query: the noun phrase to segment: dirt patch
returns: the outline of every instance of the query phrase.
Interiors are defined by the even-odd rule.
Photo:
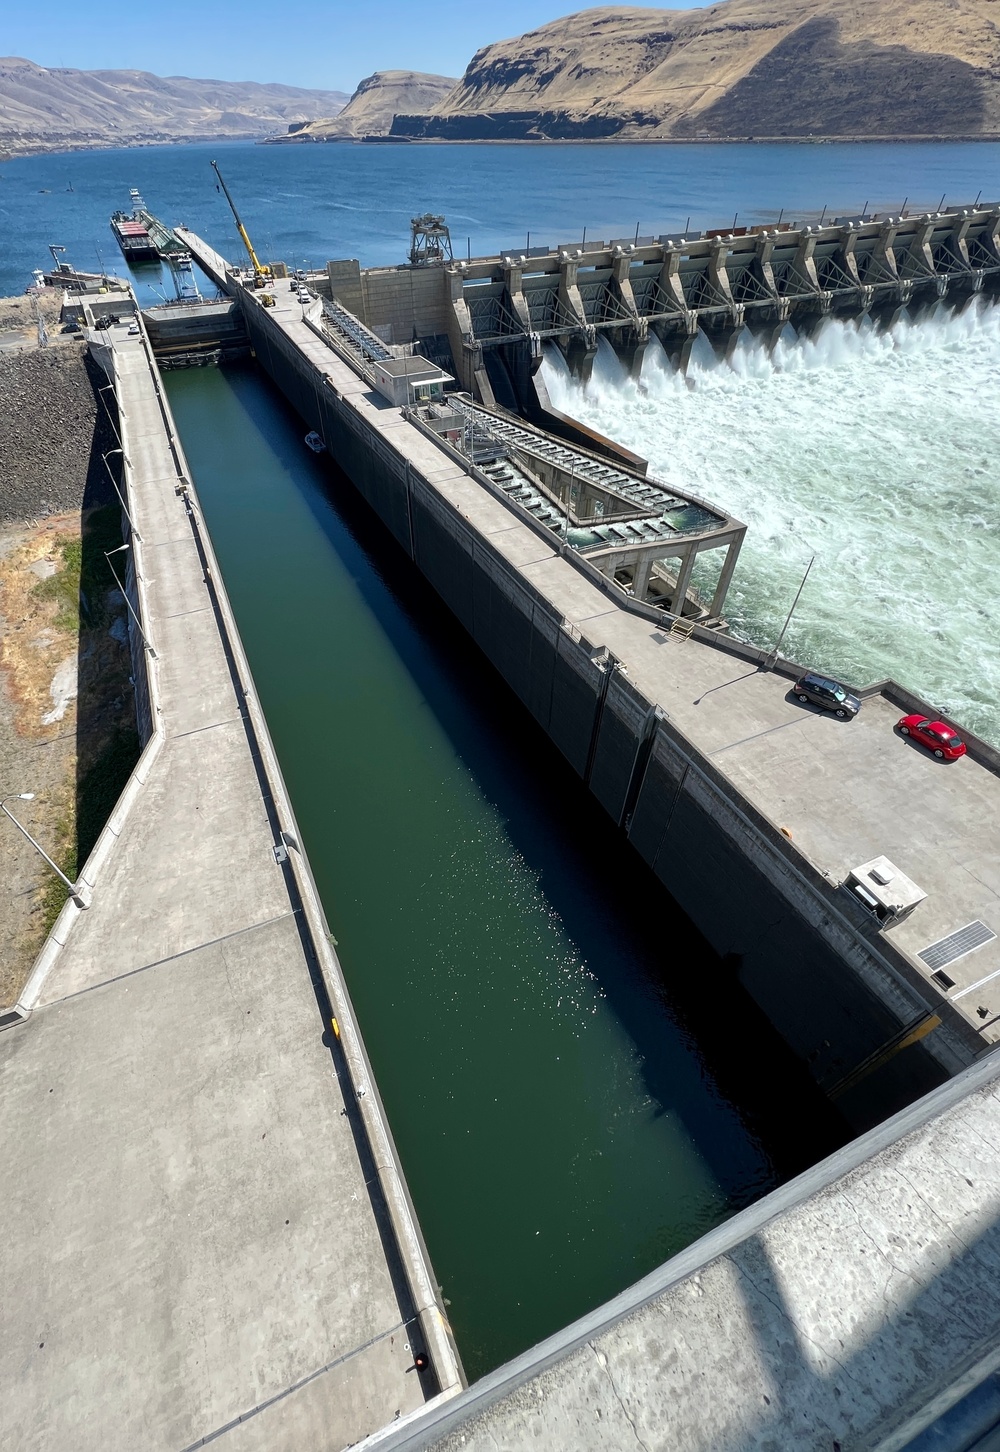
[[[138,755],[124,602],[103,553],[121,544],[120,513],[114,505],[84,512],[56,515],[41,523],[16,526],[0,532],[0,794],[33,793],[33,799],[8,801],[10,810],[71,879],[75,879],[120,792]],[[10,820],[0,815],[0,906],[9,929],[0,942],[0,1007],[15,1001],[43,939],[65,900],[65,888]]]

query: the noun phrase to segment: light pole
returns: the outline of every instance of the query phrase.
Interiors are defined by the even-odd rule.
[[[10,794],[0,801],[0,809],[27,839],[66,886],[72,899],[81,910],[88,908],[90,904],[84,897],[78,886],[72,882],[8,808],[6,804],[9,800],[22,800],[29,801],[34,798],[34,793]]]
[[[111,572],[130,612],[135,622],[139,634],[145,648],[153,658],[158,659],[155,650],[144,633],[141,622],[130,600],[126,589],[120,580],[111,562],[111,556],[129,549],[129,544],[123,544],[116,549],[104,553]]]
[[[115,448],[102,454],[102,459],[122,507],[124,513],[129,522],[133,537],[141,542],[141,537],[131,516],[118,483],[108,462],[108,458],[114,454],[120,454],[125,465],[130,465],[131,462],[125,454],[123,448]]]
[[[801,582],[776,643],[771,654],[776,659],[783,639],[804,588],[816,556],[812,555]]]

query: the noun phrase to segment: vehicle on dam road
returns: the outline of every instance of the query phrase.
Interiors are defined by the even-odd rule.
[[[832,710],[839,718],[854,718],[862,706],[860,699],[839,682],[812,672],[806,672],[795,684],[792,689],[799,701],[805,703],[809,702],[824,709]]]
[[[897,728],[903,736],[908,736],[931,751],[937,759],[955,760],[966,754],[967,748],[965,744],[952,728],[943,722],[932,720],[917,713],[903,716],[897,724]]]

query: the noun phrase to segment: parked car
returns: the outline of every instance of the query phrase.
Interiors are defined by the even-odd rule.
[[[897,728],[902,735],[911,737],[931,751],[939,759],[955,760],[966,754],[967,748],[965,744],[952,728],[942,721],[930,719],[919,714],[911,714],[903,717],[897,724]]]
[[[808,671],[793,685],[793,692],[802,703],[810,702],[823,708],[834,711],[837,716],[843,718],[853,718],[861,708],[861,701],[842,684],[830,678]]]

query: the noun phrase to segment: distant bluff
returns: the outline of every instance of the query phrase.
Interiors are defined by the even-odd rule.
[[[272,142],[288,143],[358,138],[365,135],[384,135],[389,131],[395,116],[400,113],[429,111],[445,100],[458,84],[455,78],[402,70],[377,72],[361,81],[345,107],[334,117],[319,119],[290,127],[287,135],[271,138]]]
[[[1000,0],[725,0],[706,9],[684,11],[604,7],[578,12],[519,37],[489,45],[478,51],[454,89],[434,106],[395,113],[391,135],[449,140],[781,137],[980,136],[1000,134]]]

